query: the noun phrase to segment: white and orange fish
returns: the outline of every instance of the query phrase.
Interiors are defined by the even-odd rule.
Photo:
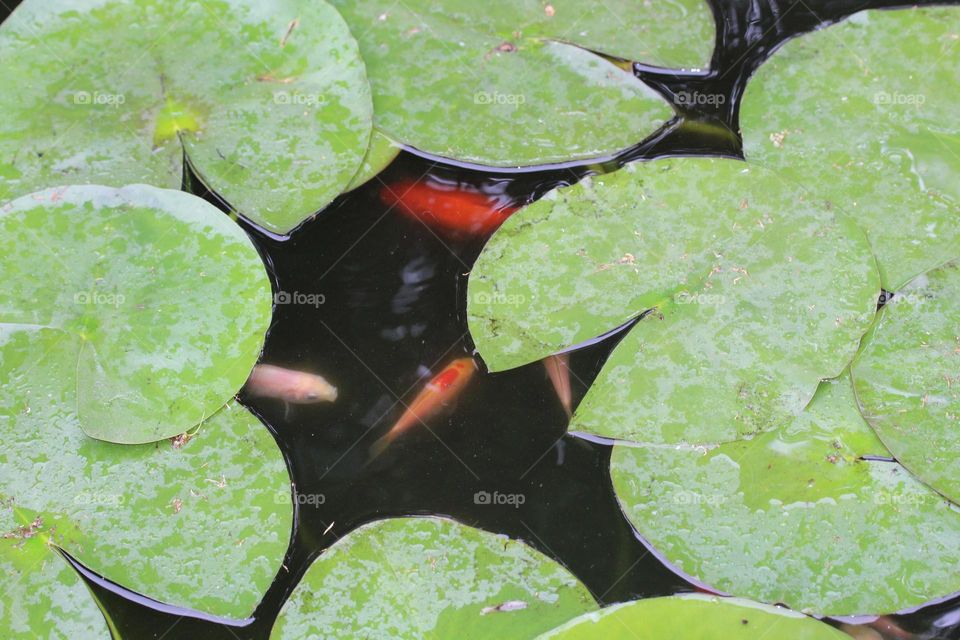
[[[399,436],[415,424],[424,423],[453,401],[464,389],[477,370],[477,366],[473,358],[466,357],[454,360],[426,384],[387,433],[372,444],[369,451],[371,459],[376,458]]]
[[[321,376],[316,374],[290,369],[268,364],[258,364],[253,369],[244,387],[248,393],[255,396],[275,398],[291,404],[308,404],[336,401],[338,394],[337,389]]]
[[[542,361],[559,400],[568,418],[572,417],[572,396],[570,380],[569,357],[568,353],[562,353],[549,356]]]

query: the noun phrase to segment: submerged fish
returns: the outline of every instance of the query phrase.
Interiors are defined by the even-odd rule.
[[[370,446],[370,459],[378,456],[400,435],[415,424],[425,422],[459,395],[477,370],[477,366],[473,358],[466,357],[454,360],[426,384],[387,433]]]
[[[501,197],[433,182],[407,179],[385,185],[380,192],[380,198],[385,204],[396,207],[406,215],[439,230],[455,236],[486,235],[497,229],[518,208],[503,202]]]
[[[336,401],[338,393],[337,389],[321,376],[311,373],[299,371],[268,364],[259,364],[254,367],[245,385],[246,391],[255,396],[276,398],[287,403],[306,404]]]
[[[542,361],[560,402],[568,418],[572,416],[572,395],[570,382],[569,355],[565,353],[548,356]]]

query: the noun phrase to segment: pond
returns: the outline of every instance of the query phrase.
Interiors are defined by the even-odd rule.
[[[952,272],[936,270],[960,255],[960,211],[953,173],[960,163],[940,165],[939,142],[903,148],[892,169],[870,167],[865,177],[837,178],[837,185],[827,184],[850,160],[823,152],[822,141],[850,136],[859,145],[860,121],[840,122],[800,151],[802,161],[782,161],[776,153],[815,127],[818,120],[844,116],[843,108],[817,96],[820,90],[852,91],[865,73],[856,47],[873,35],[835,31],[845,25],[883,24],[872,15],[903,4],[887,0],[810,2],[713,0],[709,8],[716,22],[716,48],[705,68],[675,71],[618,56],[593,56],[618,72],[630,71],[663,98],[672,111],[663,123],[648,130],[616,132],[638,142],[613,151],[565,161],[542,155],[543,162],[484,162],[479,155],[491,137],[528,124],[501,119],[497,130],[487,130],[488,121],[471,122],[469,112],[447,122],[452,113],[441,109],[429,116],[448,123],[455,155],[404,144],[397,154],[388,150],[366,181],[335,197],[317,215],[298,225],[286,223],[291,208],[270,209],[268,195],[250,193],[267,188],[255,168],[235,184],[220,171],[206,139],[185,143],[186,159],[173,185],[221,210],[225,221],[234,221],[246,234],[266,268],[271,293],[269,318],[262,300],[251,303],[237,274],[250,267],[247,257],[225,258],[223,268],[209,267],[210,277],[228,278],[234,293],[210,301],[211,326],[218,317],[240,318],[235,324],[267,329],[261,353],[238,336],[206,334],[207,328],[196,328],[199,345],[225,359],[212,365],[200,357],[194,361],[211,369],[240,368],[242,374],[226,395],[238,394],[232,412],[250,411],[272,435],[289,475],[290,494],[277,474],[255,478],[257,465],[280,467],[241,426],[231,428],[238,438],[222,441],[250,447],[218,461],[216,450],[189,463],[191,472],[203,467],[209,493],[225,487],[233,472],[250,479],[220,504],[227,512],[183,529],[172,538],[186,548],[195,542],[208,552],[195,562],[216,569],[260,596],[246,615],[234,615],[228,606],[192,608],[160,599],[148,588],[124,582],[118,569],[107,570],[89,560],[98,556],[88,547],[58,543],[66,560],[88,586],[116,638],[277,638],[277,618],[291,618],[281,637],[349,636],[364,637],[533,637],[593,609],[626,602],[695,593],[690,602],[715,603],[711,596],[739,596],[792,607],[813,617],[786,618],[788,624],[806,624],[816,617],[859,638],[960,638],[960,578],[953,560],[960,560],[960,516],[955,501],[956,436],[924,445],[947,453],[928,464],[948,471],[927,474],[907,438],[884,433],[883,409],[873,414],[863,404],[883,392],[882,365],[866,366],[895,348],[882,341],[884,327],[900,328],[894,312],[922,298],[926,316],[909,316],[900,324],[939,323],[924,336],[955,334],[956,320],[949,299]],[[870,247],[886,234],[910,237],[911,226],[853,232],[833,220],[833,205],[848,207],[844,189],[874,190],[906,211],[912,205],[899,180],[918,180],[944,206],[920,221],[927,226],[953,220],[957,229],[952,237],[939,226],[921,250]],[[786,246],[760,245],[756,239],[721,238],[725,256],[715,252],[717,288],[687,289],[686,268],[696,282],[697,272],[685,264],[687,253],[695,254],[701,237],[714,233],[711,220],[719,219],[723,197],[738,203],[731,211],[757,210],[757,228],[778,223],[777,203],[787,201],[795,210],[796,227],[774,227]],[[769,285],[760,283],[743,296],[758,307],[788,292],[795,308],[828,307],[830,336],[819,342],[810,337],[803,320],[786,326],[771,320],[764,309],[752,313],[736,306],[758,333],[711,343],[733,321],[719,311],[741,286],[762,280],[768,252],[799,262],[796,269],[778,271],[782,261],[770,267]],[[922,60],[934,60],[932,69],[914,68],[917,77],[929,73],[915,93],[897,93],[884,85],[870,86],[869,93],[891,104],[913,108],[927,99],[927,86],[955,96],[960,85],[960,9],[938,9],[930,24],[949,14],[944,31],[953,37],[937,44],[937,55],[916,54]],[[483,554],[502,545],[503,555],[523,563],[524,586],[530,590],[559,588],[557,600],[546,599],[543,612],[530,605],[530,594],[506,598],[495,588],[482,609],[474,602],[469,616],[457,617],[436,603],[471,599],[460,591],[490,580],[503,579],[499,574],[481,574],[498,561]],[[440,545],[433,562],[446,563],[444,551],[467,554],[468,567],[451,579],[449,592],[416,582],[416,562],[430,556],[430,544]],[[173,452],[203,445],[216,446],[215,440],[203,440],[210,424],[140,437],[112,447],[154,447]],[[889,536],[873,531],[878,521],[851,522],[867,512],[849,508],[814,512],[808,520],[789,520],[809,505],[843,502],[844,496],[870,491],[872,508],[892,523]],[[769,476],[759,475],[775,466],[784,477],[795,475],[814,497],[797,498],[798,509],[778,511],[796,533],[777,532],[784,523],[763,510],[792,496],[768,488]],[[115,553],[136,565],[138,585],[168,580],[169,564],[183,561],[185,575],[193,571],[189,554],[165,557],[139,565],[141,552],[126,550]],[[687,637],[728,637],[723,624],[752,622],[760,633],[771,611],[743,603],[730,620],[715,612],[703,619],[714,626]],[[671,440],[675,422],[704,422],[742,405],[743,397],[758,413],[735,425],[732,435],[713,425]],[[685,345],[692,341],[737,355],[727,364],[721,358],[719,368],[685,359]],[[439,516],[504,538],[489,538],[445,524],[389,528],[407,516]],[[174,139],[190,131],[192,107],[166,101]],[[734,399],[721,397],[709,388],[711,380],[724,382],[738,367],[750,370]],[[658,255],[624,252],[618,238],[635,235],[664,243]],[[576,260],[613,244],[621,262],[600,261],[578,277]],[[735,449],[771,436],[761,422],[777,420],[787,425],[767,447],[778,455]],[[649,620],[678,621],[699,615],[665,600],[664,610],[637,614]],[[642,416],[642,422],[670,413],[657,433],[630,431],[617,416]],[[156,489],[171,508],[163,513],[168,519],[194,506],[190,495]],[[728,489],[728,460],[756,475],[747,491]],[[851,545],[837,542],[837,556],[818,555],[808,549],[832,545],[828,533],[854,531],[862,536]],[[210,585],[200,577],[193,583],[218,594],[211,602],[231,602],[231,587],[213,572]],[[665,343],[643,330],[665,314],[678,341]],[[627,374],[642,378],[642,361],[649,362],[648,379],[659,381],[622,397]],[[170,272],[192,274],[188,267],[213,255],[184,241],[193,252]],[[483,100],[515,108],[527,93],[483,93]],[[844,420],[844,429],[801,432],[805,415],[814,421]],[[23,478],[6,477],[1,495],[15,508]],[[629,25],[610,13],[611,43],[630,39]],[[94,481],[77,489],[64,477],[63,492],[85,491],[91,502],[105,502]],[[267,558],[288,542],[275,531],[285,532],[285,508],[293,528],[280,567]],[[158,467],[145,456],[137,463],[177,485],[176,468]],[[101,372],[93,363],[90,386],[109,385],[124,372]],[[840,565],[834,572],[855,577],[828,584],[819,582],[832,566],[817,564],[825,558]],[[890,44],[890,59],[907,66],[911,43]],[[897,356],[916,377],[940,365]],[[828,54],[817,56],[831,44],[855,61],[847,71]],[[657,207],[692,211],[645,225]],[[544,621],[541,628],[525,619],[515,625],[510,617],[529,607]],[[566,2],[531,3],[552,18],[568,7]],[[609,146],[616,137],[610,124],[598,125],[599,147]],[[16,541],[35,535],[28,520],[4,537]],[[753,363],[750,340],[777,345]],[[266,517],[261,533],[250,521],[247,499]],[[950,146],[960,140],[954,122],[948,122],[939,131]],[[318,632],[362,605],[368,607],[333,631]],[[408,616],[415,621],[392,626],[370,621],[383,616]],[[353,3],[332,2],[343,13],[358,39],[363,41],[350,17]],[[11,388],[29,373],[8,373],[0,357],[0,371]],[[693,15],[663,29],[701,29]],[[584,200],[608,216],[577,217]],[[920,405],[897,410],[921,411],[941,401],[932,391]],[[847,367],[869,328],[872,343],[866,340],[852,375]],[[82,393],[86,378],[78,364],[69,381]],[[239,388],[252,366],[251,353],[257,358],[260,376]],[[89,332],[110,326],[109,313],[81,329]],[[229,205],[250,198],[260,218]],[[788,637],[822,637],[818,629],[795,628]],[[898,123],[904,140],[926,122]],[[234,239],[225,230],[215,241],[226,255]],[[3,307],[5,324],[29,323],[11,312],[12,304]],[[148,334],[156,319],[139,316],[133,325]],[[943,391],[947,415],[958,406],[956,396]],[[453,18],[467,11],[467,3],[453,2],[448,8]],[[96,193],[79,205],[97,208],[106,196]],[[951,372],[960,380],[957,364],[947,361],[946,385],[952,387]],[[862,53],[873,62],[885,59],[884,47]],[[687,384],[692,371],[699,371],[706,390]],[[860,420],[858,405],[880,438],[865,426],[847,427]],[[808,256],[823,253],[845,257],[829,264]],[[653,203],[647,211],[626,212],[648,196]],[[687,192],[697,192],[702,201],[677,206]],[[142,418],[157,409],[131,410],[122,419]],[[61,235],[70,248],[84,248],[68,230]],[[638,191],[628,191],[623,182],[635,180],[631,171],[640,172]],[[652,298],[634,295],[637,281],[650,288]],[[260,551],[237,557],[248,538]],[[814,281],[820,290],[797,291],[792,285]],[[126,252],[118,258],[132,271],[140,267]],[[805,50],[789,48],[815,36],[821,38]],[[249,568],[229,566],[238,557],[252,558]],[[477,140],[464,142],[458,130],[477,131]],[[792,185],[805,182],[823,188],[816,194]],[[662,374],[665,362],[680,369],[675,378]],[[810,440],[819,444],[814,462],[805,451]],[[744,178],[742,158],[759,162]],[[666,59],[677,56],[667,41],[659,50]],[[292,42],[303,16],[282,36]],[[873,325],[877,307],[884,309],[885,325]],[[83,432],[116,443],[110,432],[94,434],[84,425]],[[706,156],[717,160],[685,165],[684,159]],[[791,66],[792,55],[810,67],[801,71]],[[187,326],[171,339],[187,340],[192,328]],[[591,292],[597,277],[611,273],[605,284]],[[781,404],[764,405],[773,394],[788,399]],[[129,491],[154,492],[150,485],[135,484]],[[665,294],[675,282],[684,282],[679,294]],[[921,529],[928,537],[916,540],[903,537]],[[44,3],[28,0],[21,6],[35,11]],[[197,501],[207,499],[202,487],[190,493]],[[118,310],[125,302],[112,297],[107,307]],[[306,380],[294,372],[309,372],[323,379]],[[871,212],[851,205],[858,220]],[[44,620],[44,615],[28,610],[27,620]],[[662,389],[676,385],[682,401]],[[104,224],[122,228],[122,221],[106,217]],[[838,381],[834,392],[826,382],[817,390],[820,379]],[[310,177],[295,166],[296,183]],[[145,529],[151,527],[158,511],[152,507]],[[389,544],[411,544],[411,555]],[[884,151],[898,139],[893,134],[884,139]],[[568,308],[580,314],[563,325]],[[343,596],[324,614],[327,599]],[[286,199],[289,189],[280,185],[274,192]],[[149,512],[139,501],[133,517]],[[206,547],[202,536],[224,540]],[[37,637],[11,628],[12,637]],[[791,371],[785,382],[776,377],[784,368]],[[392,433],[390,429],[406,418],[409,424]],[[94,389],[95,405],[108,401]],[[861,608],[864,603],[882,603],[877,610]],[[400,110],[390,118],[416,118]],[[873,406],[889,407],[891,401],[884,397]],[[701,245],[713,251],[715,235]],[[806,74],[822,79],[808,87]],[[802,234],[816,225],[813,241]],[[80,180],[76,182],[115,184],[107,180]],[[350,137],[347,124],[335,136]],[[593,135],[585,125],[575,136]],[[553,576],[540,584],[530,576]],[[68,613],[72,604],[53,601]],[[33,247],[48,241],[43,231]],[[656,396],[649,406],[636,399]],[[433,15],[426,24],[445,24]],[[228,529],[243,524],[244,535]],[[536,248],[553,246],[551,256]],[[92,251],[110,251],[91,242]],[[176,399],[164,397],[165,406],[173,406]],[[195,301],[202,308],[205,288]],[[481,626],[492,618],[501,626]],[[566,250],[567,261],[553,261]],[[667,624],[658,633],[675,633]],[[43,187],[73,183],[66,179]],[[87,415],[80,399],[80,420]],[[152,154],[163,147],[155,139]],[[439,139],[433,130],[424,140]],[[216,466],[225,459],[223,476]],[[118,497],[116,507],[131,501]],[[839,583],[850,591],[836,593]],[[385,5],[382,17],[395,9]],[[618,268],[629,268],[628,280]],[[116,186],[139,181],[122,179]],[[642,443],[636,449],[623,441]],[[840,467],[849,463],[849,477]],[[104,566],[126,562],[117,558]],[[572,187],[558,195],[554,189]],[[34,269],[35,259],[23,268]]]

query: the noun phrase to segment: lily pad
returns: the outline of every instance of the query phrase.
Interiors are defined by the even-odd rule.
[[[359,168],[370,140],[372,117],[370,89],[356,43],[338,12],[322,0],[284,0],[267,5],[253,0],[211,0],[200,3],[183,0],[73,0],[55,3],[25,0],[0,27],[0,56],[4,61],[0,93],[0,201],[64,183],[89,183],[119,186],[140,182],[175,188],[181,181],[184,152],[207,186],[256,223],[276,233],[287,233],[343,191]]]
[[[142,185],[117,188],[94,186],[61,187],[34,193],[0,207],[0,234],[6,241],[0,264],[4,286],[0,295],[0,327],[18,327],[26,331],[37,355],[61,349],[73,350],[75,357],[50,373],[62,383],[78,389],[73,401],[83,430],[92,437],[119,443],[143,443],[167,438],[188,430],[220,409],[241,387],[259,355],[271,315],[270,284],[259,254],[241,228],[210,204],[189,194]],[[10,372],[0,363],[0,374]]]
[[[425,0],[391,3],[380,0],[334,0],[358,39],[373,89],[376,126],[394,139],[428,153],[474,163],[499,166],[534,165],[591,158],[610,154],[641,141],[674,114],[665,101],[629,72],[589,50],[629,59],[652,61],[666,65],[706,66],[713,46],[713,19],[707,4],[701,0],[643,4],[628,0],[553,1],[547,5],[539,0],[483,2],[453,0],[439,4]]]
[[[473,339],[490,369],[498,371],[530,362],[599,336],[651,308],[616,348],[573,417],[570,428],[607,437],[641,441],[705,443],[732,440],[769,429],[804,409],[822,379],[836,376],[846,367],[875,314],[879,283],[867,240],[848,218],[820,202],[807,198],[803,190],[774,173],[736,161],[685,158],[653,161],[556,191],[512,216],[489,241],[470,274],[467,312]]]
[[[794,609],[832,615],[877,614],[902,610],[960,590],[960,578],[955,569],[960,560],[960,511],[919,481],[896,462],[863,458],[890,455],[858,413],[848,375],[823,383],[812,403],[799,418],[749,440],[704,447],[649,444],[615,446],[610,464],[614,488],[624,512],[640,533],[681,570],[723,591],[761,601],[785,603]]]
[[[865,11],[842,23],[790,41],[759,69],[746,88],[740,117],[747,160],[773,167],[808,187],[812,197],[830,201],[850,213],[867,232],[879,264],[884,288],[893,291],[914,277],[960,254],[960,125],[955,115],[960,96],[956,62],[960,49],[960,9],[931,7],[889,11]]]
[[[916,475],[960,506],[960,263],[952,262],[915,279],[899,291],[881,311],[875,325],[864,341],[864,346],[852,369],[855,390],[864,416],[896,458]]]
[[[130,589],[159,600],[221,616],[248,617],[279,569],[291,535],[292,513],[289,479],[281,453],[267,429],[243,407],[232,402],[202,425],[193,437],[146,445],[117,445],[86,437],[77,425],[75,383],[58,375],[65,367],[75,365],[82,346],[76,341],[37,340],[37,334],[56,334],[57,330],[5,327],[0,333],[0,433],[4,445],[0,458],[4,471],[0,494],[5,507],[12,509],[15,526],[28,527],[39,518],[40,532],[91,569]],[[34,546],[5,549],[4,563],[20,552],[26,557],[11,560],[34,582],[63,581],[62,571],[47,573]],[[43,614],[27,602],[29,619]]]
[[[0,626],[4,631],[4,637],[19,640],[42,638],[53,640],[70,640],[81,638],[109,640],[111,635],[106,622],[92,595],[79,576],[51,545],[50,535],[42,521],[35,528],[32,521],[24,527],[15,523],[23,519],[12,518],[12,509],[5,508],[0,519],[3,536],[0,540],[0,587],[4,596],[0,604]]]
[[[849,636],[821,622],[792,611],[737,598],[721,598],[695,594],[648,599],[615,605],[577,618],[548,633],[539,636],[539,640],[591,640],[598,638],[613,640],[631,640],[661,638],[680,640],[714,640],[719,638],[734,640],[769,640],[773,638],[789,638],[793,640],[849,640]]]
[[[522,543],[445,519],[413,517],[385,520],[364,525],[338,541],[314,562],[280,613],[270,638],[343,637],[530,638],[598,606],[587,590],[569,571]]]

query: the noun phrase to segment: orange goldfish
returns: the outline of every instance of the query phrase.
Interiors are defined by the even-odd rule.
[[[568,418],[572,416],[572,395],[570,383],[569,356],[566,352],[549,356],[542,361],[560,402],[564,409]]]
[[[417,423],[424,423],[442,408],[448,405],[459,395],[477,370],[477,366],[473,358],[466,357],[454,360],[426,384],[387,433],[371,445],[370,450],[371,459],[380,455],[398,436]]]
[[[504,203],[499,197],[476,191],[466,190],[433,182],[416,181],[407,179],[384,186],[380,192],[380,198],[385,204],[396,207],[406,215],[454,236],[486,235],[497,229],[518,208]]]
[[[288,403],[301,404],[309,404],[327,401],[331,402],[336,400],[338,393],[337,389],[321,376],[312,373],[304,372],[267,364],[259,364],[254,367],[247,381],[245,387],[248,393],[257,396],[276,398]]]

